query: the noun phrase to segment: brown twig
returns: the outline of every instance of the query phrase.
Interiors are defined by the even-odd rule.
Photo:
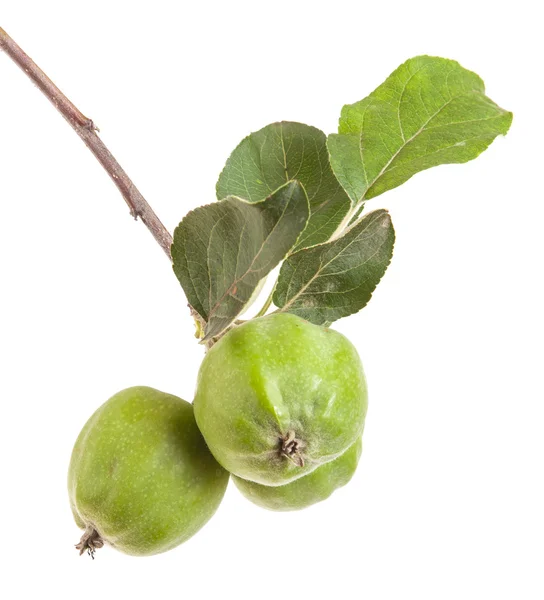
[[[165,227],[139,191],[97,134],[97,129],[92,120],[83,115],[78,109],[1,27],[0,30],[0,46],[7,54],[28,76],[54,105],[76,132],[107,172],[118,188],[130,209],[130,213],[135,219],[140,218],[169,258],[171,259],[170,249],[172,242],[172,236]]]

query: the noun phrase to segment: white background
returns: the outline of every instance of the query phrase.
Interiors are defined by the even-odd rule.
[[[364,598],[368,600],[537,599],[544,598],[544,446],[542,236],[543,228],[541,34],[533,3],[459,2],[200,2],[41,1],[2,0],[1,24],[100,129],[102,137],[171,231],[192,207],[213,201],[215,181],[229,153],[246,134],[276,120],[297,120],[334,132],[341,106],[365,97],[405,59],[424,53],[454,58],[484,78],[490,98],[516,114],[511,132],[471,164],[438,167],[373,200],[372,207],[389,207],[398,234],[393,262],[369,305],[361,313],[334,325],[353,339],[364,361],[371,393],[362,460],[353,482],[326,502],[299,513],[272,513],[250,505],[231,485],[217,514],[199,534],[173,552],[145,559],[128,557],[106,547],[93,563],[73,550],[80,534],[67,507],[66,472],[73,442],[88,416],[114,392],[134,384],[150,385],[191,400],[202,350],[195,342],[182,291],[163,253],[142,225],[133,221],[114,185],[71,129],[7,57],[0,54],[0,325],[2,506],[0,595],[9,598],[240,598]]]

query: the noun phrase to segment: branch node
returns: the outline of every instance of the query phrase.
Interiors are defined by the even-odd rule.
[[[100,132],[100,129],[95,124],[93,120],[91,119],[87,119],[87,120],[83,126],[86,130],[93,132]]]

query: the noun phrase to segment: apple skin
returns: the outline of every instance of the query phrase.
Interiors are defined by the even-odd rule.
[[[77,526],[96,530],[102,541],[127,554],[143,556],[167,551],[190,538],[210,519],[221,502],[230,476],[215,460],[209,451],[196,425],[192,405],[178,397],[147,387],[132,387],[117,393],[98,409],[87,422],[75,443],[69,468],[68,485],[71,507]]]
[[[293,314],[279,313],[251,320],[232,329],[211,348],[201,364],[194,403],[196,420],[209,448],[219,463],[233,475],[265,485],[283,485],[308,474],[321,465],[338,457],[362,435],[367,408],[367,386],[361,362],[355,348],[348,339],[338,332],[312,324]]]
[[[273,511],[293,511],[303,509],[328,498],[337,489],[347,484],[355,473],[362,451],[362,439],[360,438],[339,457],[320,466],[309,474],[283,486],[266,486],[233,476],[232,478],[236,486],[243,495],[254,504]]]

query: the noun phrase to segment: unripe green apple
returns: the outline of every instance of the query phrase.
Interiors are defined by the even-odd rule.
[[[191,404],[179,398],[148,387],[131,387],[113,396],[92,415],[78,437],[71,458],[68,481],[70,501],[76,523],[86,531],[77,547],[81,553],[88,549],[91,554],[105,542],[125,553],[133,555],[151,555],[171,549],[190,538],[211,518],[222,500],[230,476],[214,459],[198,429]]]
[[[196,420],[210,450],[223,467],[238,477],[266,485],[282,485],[308,474],[321,465],[337,458],[362,435],[367,406],[367,387],[360,359],[353,345],[339,332],[312,324],[294,315],[279,313],[251,320],[232,329],[213,346],[204,359],[199,372],[194,406]]]
[[[243,495],[255,504],[267,509],[275,511],[288,511],[299,510],[326,499],[337,489],[350,481],[357,467],[362,449],[362,442],[361,437],[339,457],[320,466],[310,473],[290,483],[280,486],[267,486],[233,476],[233,481]]]

